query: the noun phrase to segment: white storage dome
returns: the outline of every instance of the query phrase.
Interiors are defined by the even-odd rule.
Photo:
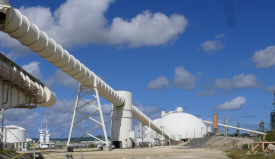
[[[173,136],[173,137],[177,139],[182,138],[182,139],[189,138],[199,138],[203,137],[206,133],[207,131],[206,126],[201,120],[194,116],[190,114],[186,113],[172,113],[165,116],[157,121],[157,125],[161,126],[162,128],[164,125],[164,130],[169,134]],[[153,135],[152,132],[150,133]],[[156,137],[155,136],[151,136],[154,137]]]
[[[148,128],[148,134],[150,134],[150,138],[157,138],[157,132],[153,130],[150,128]],[[156,118],[158,119],[153,120],[153,123],[157,124],[158,121],[162,119],[160,118]],[[147,133],[146,132],[146,134],[147,134]]]
[[[11,125],[9,126],[5,126],[4,129],[4,142],[8,143],[25,142],[26,142],[26,130],[23,128],[15,125]]]

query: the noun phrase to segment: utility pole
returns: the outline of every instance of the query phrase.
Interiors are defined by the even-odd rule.
[[[225,130],[226,133],[225,134],[226,138],[228,134],[228,127],[226,127]],[[226,114],[226,126],[228,126],[228,116]]]

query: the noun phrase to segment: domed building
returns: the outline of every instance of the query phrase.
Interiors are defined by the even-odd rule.
[[[176,141],[178,141],[182,139],[186,139],[199,138],[203,137],[207,132],[207,130],[206,126],[202,121],[202,120],[193,115],[184,112],[182,108],[178,106],[177,110],[168,112],[168,113],[164,111],[161,112],[161,117],[163,118],[155,119],[153,122],[160,126],[162,128],[169,134],[173,136],[174,137]],[[162,135],[161,134],[157,134],[156,132],[150,129],[149,130],[151,139],[152,138],[160,138],[158,137]]]

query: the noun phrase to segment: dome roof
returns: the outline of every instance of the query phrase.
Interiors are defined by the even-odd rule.
[[[4,126],[11,130],[12,129],[25,130],[25,129],[19,126],[15,125],[7,125],[9,126]]]
[[[193,115],[186,113],[173,113],[165,116],[159,120],[157,121],[157,125],[161,126],[162,128],[164,125],[164,130],[171,135],[177,136],[181,136],[181,138],[199,138],[203,136],[206,132],[206,125],[199,119]]]

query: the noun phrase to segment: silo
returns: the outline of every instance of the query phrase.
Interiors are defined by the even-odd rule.
[[[26,130],[23,128],[15,125],[11,125],[9,126],[5,126],[4,129],[4,136],[3,136],[5,144],[6,143],[13,143],[22,142],[26,142]]]

